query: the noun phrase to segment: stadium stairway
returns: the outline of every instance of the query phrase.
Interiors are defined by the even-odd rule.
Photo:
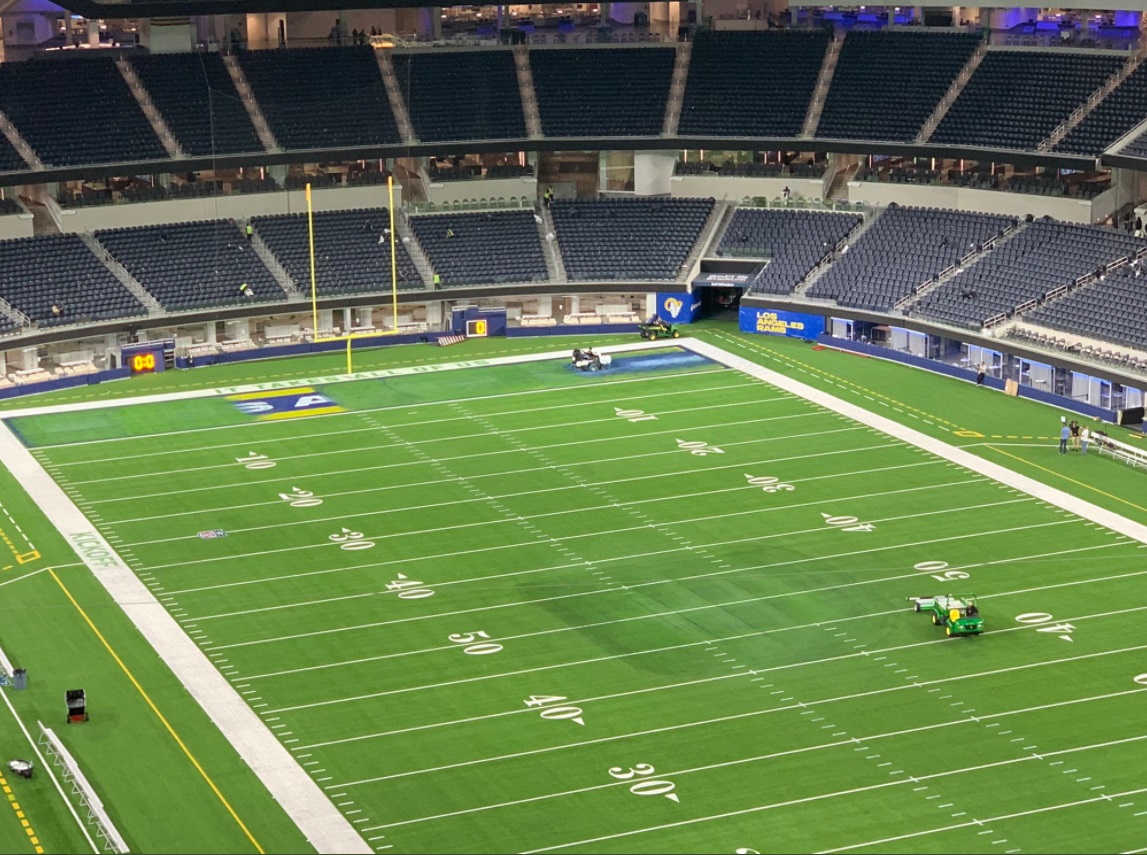
[[[811,139],[815,134],[831,84],[843,43],[843,38],[833,38],[828,45],[814,92],[809,104],[800,138]]]
[[[222,55],[224,64],[239,94],[262,144],[268,152],[281,152],[282,150],[273,134],[260,106],[255,98],[248,81],[234,54],[228,53]]]
[[[1140,50],[1135,53],[1097,90],[1074,112],[1037,146],[1037,151],[1049,151],[1065,139],[1069,133],[1087,118],[1103,100],[1124,82],[1142,63],[1147,56],[1147,50]]]
[[[919,144],[927,143],[948,111],[955,102],[987,54],[987,42],[983,41],[977,48],[964,67],[953,81],[947,92],[937,105],[933,112],[926,120],[915,140]]]
[[[258,230],[254,230],[251,239],[251,247],[289,297],[310,294],[310,283],[300,283],[296,283],[285,268],[263,240]],[[240,220],[238,225],[245,230],[248,220]]]
[[[556,240],[552,241],[547,240],[547,234],[556,234],[556,229],[549,208],[543,205],[539,211],[535,211],[535,217],[546,260],[547,272],[549,281],[563,283],[568,281],[567,273]]]
[[[932,282],[921,287],[915,294],[911,294],[903,298],[896,304],[895,308],[902,311],[921,299],[944,285],[969,267],[976,264],[991,252],[1013,239],[1027,227],[1028,223],[1021,221],[1016,226],[1009,229],[1000,237],[987,243],[984,248],[966,256],[959,263]]]
[[[662,136],[672,138],[677,136],[680,120],[693,43],[692,41],[678,42],[667,104]]]
[[[115,59],[115,64],[132,94],[170,158],[174,160],[186,158],[186,154],[147,91],[138,75],[126,58],[120,56]]]
[[[527,133],[530,139],[541,139],[543,135],[537,97],[533,79],[532,70],[529,61],[528,48],[525,44],[513,47],[513,53]]]
[[[407,105],[402,95],[395,71],[391,54],[387,51],[376,51],[375,56],[384,85],[389,103],[400,135],[406,145],[417,144],[418,140],[415,134]]]
[[[22,136],[4,113],[0,110],[0,131],[31,168],[35,170],[44,170],[44,165],[36,153]]]
[[[0,299],[0,316],[5,317],[11,321],[15,326],[20,327],[30,325],[31,321],[27,316],[10,305],[7,301]]]
[[[161,314],[165,311],[158,301],[119,261],[114,258],[109,250],[101,244],[93,234],[85,232],[79,235],[84,243],[89,249],[110,271],[146,308],[150,316]]]
[[[719,241],[718,231],[724,232],[722,226],[727,227],[735,209],[735,205],[722,199],[715,202],[708,218],[699,233],[697,239],[683,263],[677,278],[678,282],[687,283],[693,281],[699,270],[699,264],[701,257],[707,253],[710,247],[714,247],[719,244],[713,243],[714,237]]]
[[[850,249],[867,231],[883,213],[884,208],[877,208],[865,215],[863,221],[847,236],[843,247],[831,255],[827,262],[818,265],[793,289],[792,297],[813,300],[805,294],[831,267],[834,262]]]
[[[410,225],[409,220],[405,211],[401,211],[396,219],[397,239],[403,242],[426,288],[432,288],[434,273],[433,267]]]

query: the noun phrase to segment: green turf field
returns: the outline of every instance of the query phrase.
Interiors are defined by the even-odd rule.
[[[1135,851],[1147,844],[1147,736],[1143,736],[1144,660],[1141,544],[741,373],[666,353],[616,358],[616,369],[587,376],[556,360],[307,386],[318,391],[230,400],[225,396],[14,418],[7,422],[375,850],[402,852],[646,852],[803,851],[942,852]],[[1053,429],[1054,411],[902,368],[840,354],[821,354],[718,332],[714,342],[880,412],[993,457],[992,430],[1008,431],[1027,406]],[[988,631],[976,639],[947,639],[905,597],[970,591],[979,595]],[[248,816],[279,835],[261,848],[292,852],[288,824],[235,769],[227,795],[247,794]],[[164,851],[141,803],[112,803],[126,837]],[[1061,465],[1035,431],[1014,434],[1017,470]],[[260,421],[312,394],[326,395],[342,412]],[[1075,478],[1128,476],[1119,463],[1072,457]],[[906,391],[951,383],[949,411]],[[252,851],[228,820],[215,851]],[[94,779],[115,777],[112,760],[90,748]],[[982,413],[954,399],[981,393]],[[187,722],[197,743],[206,724]],[[141,642],[122,641],[138,660]]]

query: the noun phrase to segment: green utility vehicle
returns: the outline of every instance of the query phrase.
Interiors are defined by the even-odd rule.
[[[679,338],[681,334],[676,324],[669,323],[657,317],[646,323],[639,324],[640,337],[651,341],[656,340],[660,337],[664,337]]]
[[[931,614],[933,625],[943,625],[947,636],[963,636],[980,634],[983,630],[983,619],[980,614],[974,593],[967,595],[943,595],[931,597],[908,597],[914,604],[914,611],[925,612]]]

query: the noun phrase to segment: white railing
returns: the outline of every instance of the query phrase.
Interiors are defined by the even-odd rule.
[[[87,821],[96,827],[97,837],[102,838],[104,849],[110,853],[129,853],[130,849],[112,822],[99,798],[68,750],[51,729],[44,726],[41,722],[37,722],[40,730],[39,746],[54,765],[60,767],[63,780],[71,786],[73,794],[78,795],[81,806],[87,809]]]
[[[1111,455],[1115,458],[1135,466],[1147,466],[1147,449],[1129,445],[1107,437],[1096,435],[1093,432],[1092,437],[1094,442],[1101,454],[1106,453]]]
[[[4,651],[0,648],[0,675],[10,678],[12,676],[14,668]]]

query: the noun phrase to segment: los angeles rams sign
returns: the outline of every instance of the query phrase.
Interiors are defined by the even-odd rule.
[[[227,396],[227,400],[232,402],[239,411],[252,416],[259,420],[276,420],[332,414],[346,411],[344,407],[338,405],[328,397],[309,387],[290,389],[274,390]]]
[[[681,324],[690,323],[695,319],[695,313],[701,308],[701,300],[694,295],[687,293],[658,293],[657,314],[661,319],[671,323]]]

